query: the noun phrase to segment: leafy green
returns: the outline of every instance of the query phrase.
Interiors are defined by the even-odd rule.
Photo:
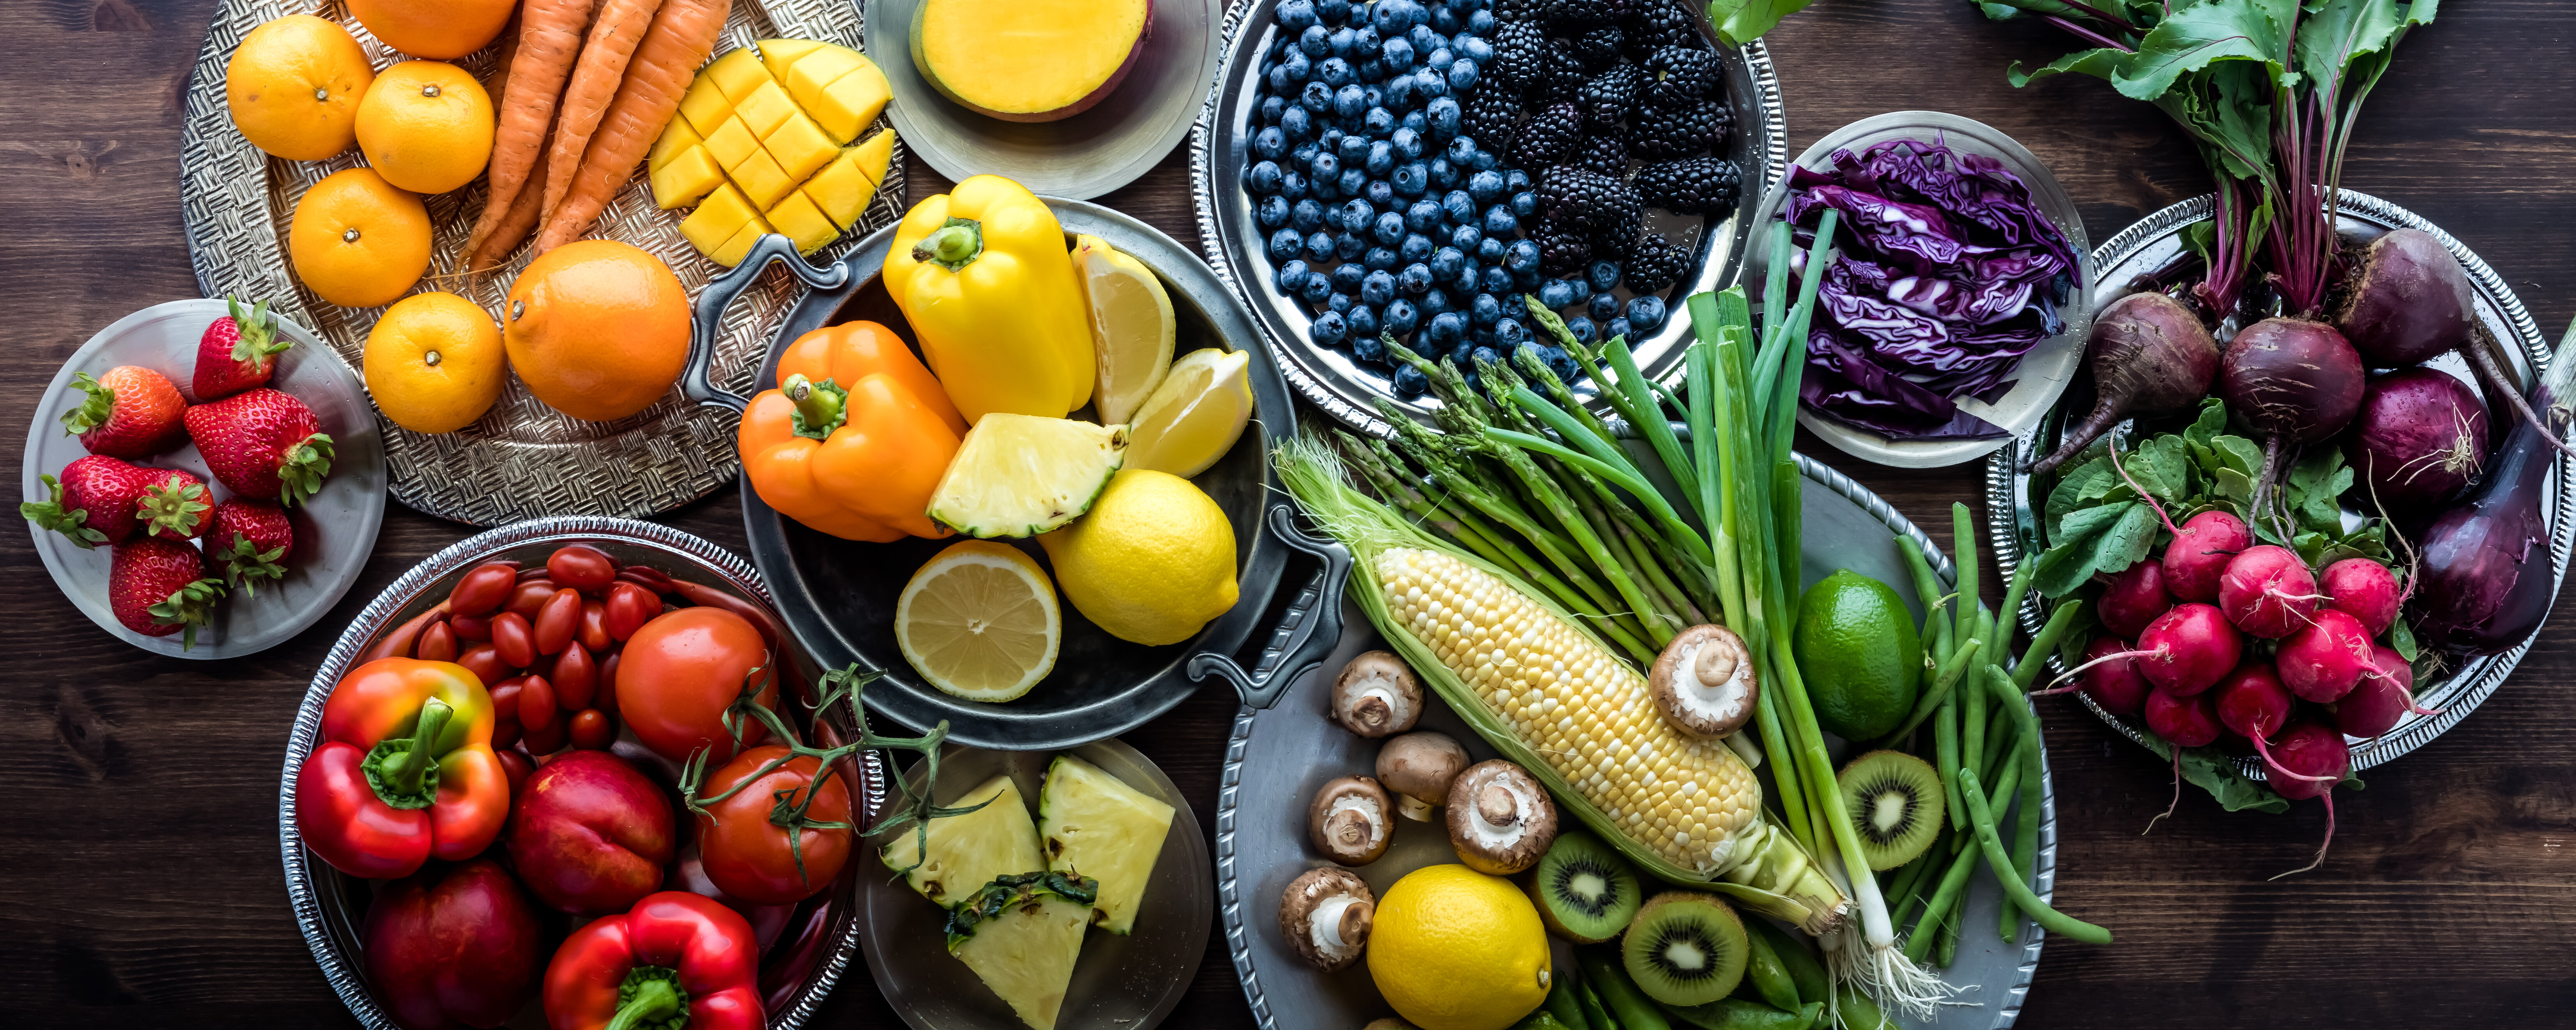
[[[2116,90],[2137,100],[2156,101],[2172,89],[2185,75],[2202,71],[2217,62],[2236,60],[2256,62],[2279,75],[2279,60],[2284,54],[2283,38],[2297,0],[2204,0],[2179,7],[2146,33],[2134,54],[2122,61],[2110,77]]]
[[[2398,653],[2400,657],[2410,663],[2417,661],[2419,654],[2419,647],[2407,620],[2402,615],[2394,621],[2385,635],[2385,639],[2389,647]]]
[[[2152,508],[2135,500],[2076,509],[2065,516],[2053,546],[2039,558],[2031,587],[2051,599],[2062,597],[2090,581],[2095,574],[2111,574],[2124,571],[2153,552],[2162,528]]]
[[[2205,790],[2229,812],[2251,809],[2271,814],[2280,814],[2288,810],[2290,802],[2264,785],[2246,777],[2238,771],[2230,758],[2214,747],[2205,746],[2183,750],[2180,765],[2181,777]],[[2151,732],[2142,733],[2144,744],[2161,758],[2171,761],[2173,755],[2172,745]]]
[[[1706,8],[1709,19],[1725,42],[1732,46],[1740,46],[1767,33],[1782,19],[1807,7],[1810,0],[1709,0]]]

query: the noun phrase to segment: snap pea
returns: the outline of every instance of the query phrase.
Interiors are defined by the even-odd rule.
[[[1795,1010],[1799,1003],[1799,996],[1788,972],[1763,936],[1756,934],[1747,934],[1748,956],[1745,974],[1735,994],[1742,997],[1749,992],[1774,1009]]]
[[[1579,1028],[1570,1028],[1547,1009],[1543,1007],[1534,1010],[1513,1026],[1509,1030],[1579,1030]]]
[[[1758,1002],[1735,998],[1727,998],[1707,1005],[1671,1008],[1667,1010],[1673,1017],[1701,1030],[1804,1030],[1822,1013],[1823,1003],[1813,1003],[1787,1011]]]
[[[2036,897],[2024,881],[2013,875],[2011,859],[1998,836],[1992,811],[1974,773],[1963,769],[1960,783],[1963,796],[1970,808],[1971,822],[1988,865],[1993,869],[2007,896],[2045,930],[2087,943],[2108,944],[2113,937],[2108,930],[2061,913]]]
[[[1543,1007],[1569,1030],[1591,1030],[1584,1014],[1576,989],[1577,975],[1571,969],[1558,971],[1552,978],[1550,989]]]
[[[1584,973],[1586,985],[1594,989],[1622,1030],[1672,1030],[1661,1009],[1629,980],[1616,953],[1606,948],[1586,947],[1577,950],[1577,960]]]
[[[1765,938],[1770,945],[1773,953],[1787,971],[1801,1000],[1807,1002],[1822,1002],[1828,1000],[1831,982],[1822,964],[1806,944],[1763,919],[1755,918],[1744,921],[1754,935]]]

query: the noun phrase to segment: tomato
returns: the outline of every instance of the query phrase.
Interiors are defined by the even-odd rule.
[[[534,675],[522,676],[518,697],[518,714],[522,727],[532,734],[549,729],[558,721],[559,706],[554,688],[545,677]]]
[[[707,877],[730,897],[759,904],[787,904],[809,897],[833,883],[846,861],[852,844],[850,830],[798,827],[802,874],[791,849],[787,829],[771,822],[778,792],[791,791],[787,805],[802,804],[807,789],[818,791],[804,817],[811,822],[851,822],[850,799],[840,776],[829,776],[818,786],[811,783],[818,765],[812,757],[797,757],[719,802],[704,806],[707,813],[697,816],[697,839]],[[716,772],[700,789],[700,797],[711,797],[732,790],[771,761],[789,754],[786,748],[774,745],[747,750]]]
[[[491,620],[489,616],[455,616],[448,619],[447,624],[460,641],[471,642],[483,642],[491,639]]]
[[[581,622],[575,638],[594,654],[606,651],[617,642],[606,631],[604,619],[604,602],[596,599],[586,599],[583,604]]]
[[[456,636],[447,623],[440,622],[430,626],[421,636],[417,645],[416,658],[429,661],[454,661],[459,652]]]
[[[731,612],[705,607],[689,607],[661,614],[637,630],[622,649],[615,699],[623,722],[646,747],[671,761],[684,761],[699,748],[710,748],[710,763],[730,761],[737,749],[721,718],[749,683],[755,684],[758,703],[775,709],[778,685],[760,633],[747,621]],[[757,744],[766,734],[756,720],[747,727],[745,744]]]
[[[557,590],[530,621],[533,629],[533,641],[537,653],[549,655],[560,653],[574,637],[579,628],[583,600],[579,592],[569,587]]]
[[[518,570],[512,563],[487,562],[474,568],[460,578],[452,589],[448,599],[451,615],[484,616],[500,609],[509,598],[517,582]]]
[[[545,603],[551,599],[558,588],[549,580],[541,578],[520,583],[505,606],[505,610],[519,614],[522,618],[533,622]]]
[[[534,664],[537,657],[532,631],[528,621],[514,612],[504,612],[493,619],[492,646],[496,649],[499,659],[514,668],[524,669]]]
[[[499,656],[494,645],[489,643],[481,643],[467,649],[455,662],[470,671],[483,683],[497,683],[511,675],[512,669]]]
[[[497,719],[490,742],[498,755],[513,755],[518,753],[512,747],[522,739],[523,731],[519,724],[513,719]]]
[[[555,661],[547,677],[553,684],[559,703],[567,709],[576,710],[592,707],[597,681],[597,670],[587,649],[576,641],[567,645]]]
[[[559,585],[585,592],[593,592],[605,587],[616,578],[617,562],[603,551],[589,545],[575,544],[556,549],[546,562],[547,574]]]
[[[610,587],[604,603],[603,622],[609,636],[619,641],[627,641],[647,622],[662,613],[664,604],[660,596],[645,587],[624,581]]]
[[[558,719],[541,730],[533,729],[523,730],[523,744],[529,753],[541,758],[563,750],[568,739],[568,727],[566,721]]]
[[[507,850],[521,880],[542,904],[567,912],[593,916],[621,912],[660,887],[666,867],[677,852],[677,828],[672,803],[662,787],[627,762],[605,751],[575,751],[548,762],[531,777],[504,831]]]
[[[535,771],[535,763],[524,753],[514,748],[505,748],[496,751],[511,789],[511,796],[515,802],[529,777]]]
[[[614,717],[617,711],[615,683],[622,651],[612,651],[598,664],[596,686],[591,705]]]
[[[604,713],[596,709],[583,709],[572,716],[569,726],[570,741],[575,748],[586,750],[606,750],[614,738],[614,728]]]
[[[514,676],[497,682],[487,689],[494,706],[496,719],[516,721],[519,717],[519,700],[527,676]]]

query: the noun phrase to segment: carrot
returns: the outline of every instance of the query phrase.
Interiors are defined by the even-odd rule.
[[[480,244],[471,249],[466,267],[471,274],[481,275],[497,267],[532,233],[539,221],[542,195],[551,171],[545,164],[538,164],[507,210]],[[553,142],[550,133],[546,142]]]
[[[564,92],[554,138],[547,157],[548,177],[543,209],[550,216],[568,189],[585,150],[613,94],[619,89],[631,57],[664,0],[604,0]]]
[[[714,48],[730,10],[730,0],[665,0],[634,54],[625,79],[607,109],[560,204],[552,209],[535,244],[540,255],[581,235],[629,179],[679,105],[695,73]]]
[[[539,157],[566,79],[570,74],[595,0],[525,0],[520,15],[522,24],[506,60],[507,68],[489,170],[487,202],[468,238],[467,253],[479,253],[505,219]]]

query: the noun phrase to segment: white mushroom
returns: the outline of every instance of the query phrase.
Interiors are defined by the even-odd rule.
[[[1382,856],[1391,842],[1393,804],[1379,782],[1369,777],[1350,776],[1329,781],[1315,795],[1308,814],[1311,842],[1330,859],[1344,866],[1367,865]]]
[[[1447,826],[1454,850],[1462,862],[1475,870],[1495,875],[1512,875],[1532,866],[1546,853],[1557,832],[1557,813],[1547,792],[1525,769],[1509,761],[1497,759],[1473,765],[1451,784],[1446,805]]]
[[[1422,731],[1392,737],[1381,749],[1376,761],[1376,779],[1397,796],[1398,814],[1415,821],[1428,821],[1435,809],[1445,804],[1451,782],[1471,763],[1467,752],[1456,740],[1442,733]]]
[[[1359,654],[1338,675],[1331,696],[1331,717],[1350,732],[1365,738],[1380,738],[1412,729],[1424,705],[1421,687],[1413,672],[1395,655],[1380,649]]]
[[[1666,720],[1683,734],[1700,740],[1732,735],[1752,718],[1760,682],[1748,649],[1738,634],[1717,625],[1698,625],[1680,632],[1668,643],[1653,666],[1649,678],[1650,694]]]
[[[1363,953],[1373,923],[1374,899],[1366,884],[1357,876],[1339,868],[1327,867],[1309,870],[1293,880],[1282,895],[1278,912],[1283,938],[1304,961],[1327,973],[1352,965]]]

